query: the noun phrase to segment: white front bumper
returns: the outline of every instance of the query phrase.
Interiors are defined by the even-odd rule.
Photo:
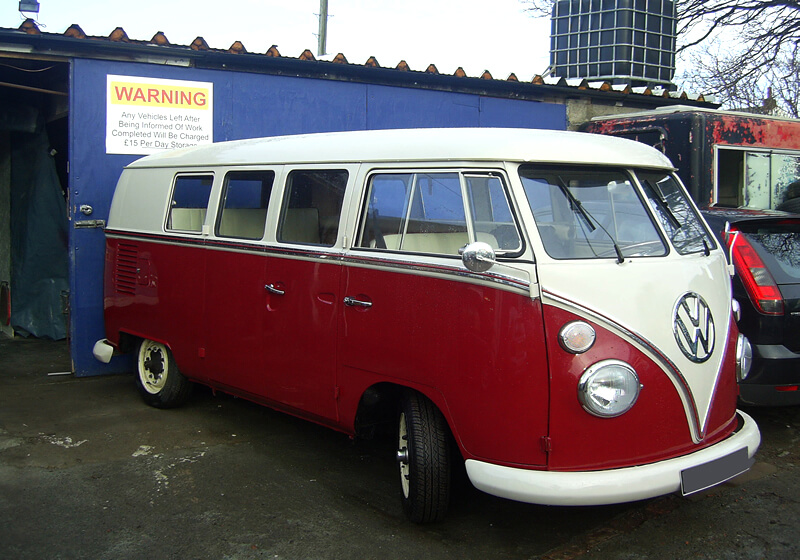
[[[727,456],[746,447],[748,457],[753,457],[760,443],[760,432],[754,420],[744,412],[738,411],[744,422],[740,430],[727,438],[711,446],[690,454],[646,465],[598,471],[562,472],[531,470],[502,466],[474,460],[466,460],[466,467],[469,478],[475,487],[490,494],[522,502],[550,505],[601,505],[627,502],[650,498],[679,491],[681,487],[681,472],[689,468],[704,464]]]
[[[93,354],[95,358],[99,361],[103,363],[109,363],[114,353],[114,347],[109,343],[107,339],[101,339],[96,342],[93,348]]]

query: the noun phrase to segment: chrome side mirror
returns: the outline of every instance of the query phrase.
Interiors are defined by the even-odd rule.
[[[459,254],[461,255],[463,263],[467,269],[473,272],[485,272],[491,268],[496,262],[496,256],[493,248],[488,243],[482,242],[474,242],[459,249]]]

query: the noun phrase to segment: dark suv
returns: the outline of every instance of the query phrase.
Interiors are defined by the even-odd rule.
[[[753,350],[753,365],[748,377],[740,383],[740,398],[743,403],[758,405],[800,405],[800,215],[776,211],[713,207],[702,211],[706,221],[733,258],[736,273],[733,280],[733,296],[741,305],[740,331],[750,340]]]

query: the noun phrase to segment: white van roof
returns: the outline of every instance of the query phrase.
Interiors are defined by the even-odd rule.
[[[595,134],[534,129],[498,128],[420,128],[412,129],[368,130],[269,137],[223,142],[162,152],[144,157],[130,164],[129,168],[158,167],[199,167],[223,165],[256,165],[260,164],[437,161],[498,161],[597,164],[673,169],[669,160],[657,150],[635,141]]]

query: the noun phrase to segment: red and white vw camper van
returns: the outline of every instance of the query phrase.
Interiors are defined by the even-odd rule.
[[[490,494],[537,504],[586,505],[631,501],[674,492],[695,493],[748,469],[761,439],[755,421],[737,409],[737,379],[747,375],[750,344],[736,330],[726,258],[662,154],[638,142],[578,133],[509,129],[423,129],[329,133],[235,141],[151,155],[128,165],[119,179],[108,219],[105,288],[106,339],[97,342],[94,355],[107,362],[114,352],[136,351],[138,389],[149,404],[168,408],[182,403],[194,381],[357,436],[390,424],[395,431],[401,497],[408,517],[419,522],[441,519],[448,504],[451,463],[464,460],[471,483]]]

